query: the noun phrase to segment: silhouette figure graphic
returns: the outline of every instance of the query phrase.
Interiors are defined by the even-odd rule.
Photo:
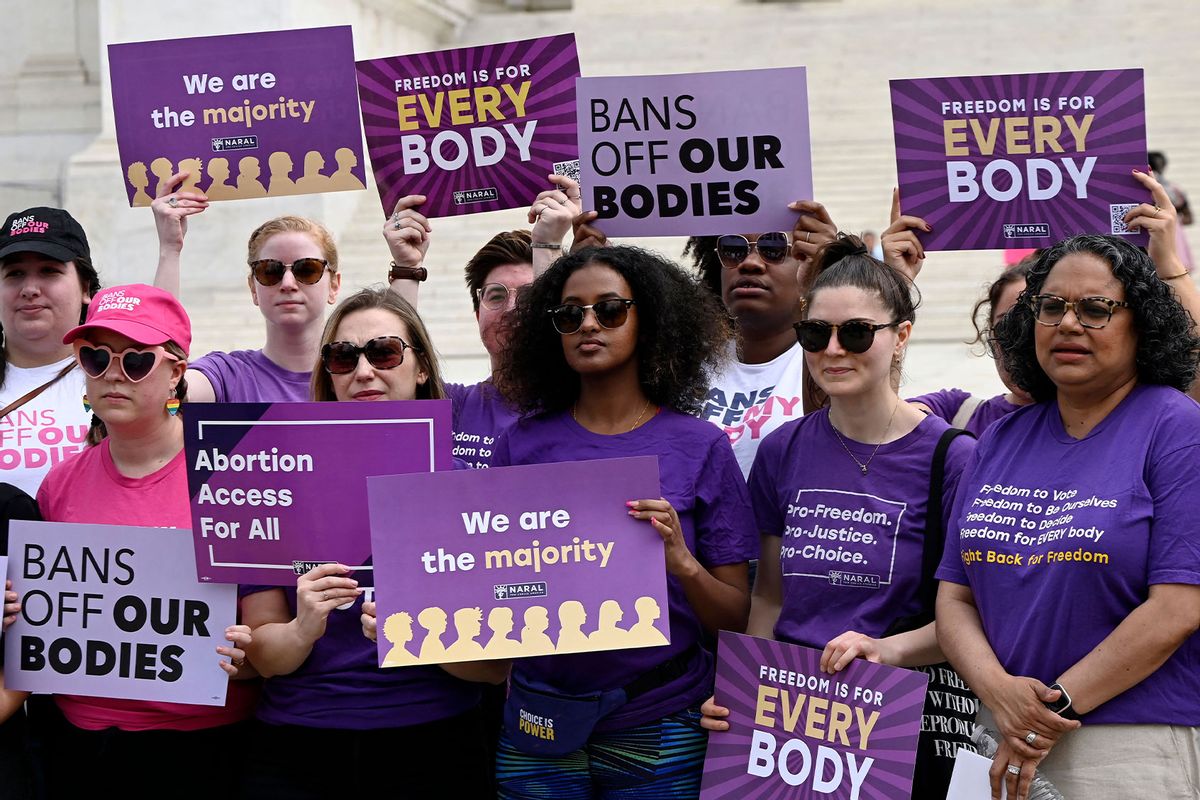
[[[615,649],[627,646],[629,639],[629,632],[617,625],[623,618],[623,611],[619,603],[614,600],[606,600],[601,605],[599,612],[598,629],[588,636],[589,644],[593,649]]]
[[[365,189],[364,184],[351,170],[358,165],[358,158],[351,148],[338,148],[335,153],[335,159],[338,166],[336,171],[328,177],[328,190],[346,190]]]
[[[417,664],[419,659],[406,649],[405,645],[413,639],[412,618],[408,612],[398,612],[390,615],[386,620],[383,627],[384,637],[393,645],[385,657],[382,666],[399,666]]]
[[[484,654],[484,649],[475,639],[481,632],[482,611],[479,607],[457,609],[454,614],[454,621],[458,639],[446,649],[446,657],[451,660],[474,660],[482,658]]]
[[[258,157],[247,156],[240,159],[239,164],[239,174],[236,182],[238,198],[260,198],[267,196],[267,191],[259,179],[261,174],[261,167]]]
[[[166,158],[160,157],[153,160],[150,165],[150,171],[156,178],[156,196],[160,187],[164,186],[168,183],[174,171],[172,162]]]
[[[296,186],[290,175],[294,167],[291,157],[287,152],[280,151],[270,154],[268,161],[268,165],[271,175],[267,193],[272,196],[288,195],[296,193]]]
[[[149,206],[152,199],[146,191],[149,185],[149,179],[146,165],[141,160],[130,164],[127,170],[127,178],[129,183],[135,190],[132,200],[132,206]]]
[[[589,649],[587,637],[581,630],[587,619],[587,614],[581,602],[573,600],[567,600],[560,605],[558,613],[560,625],[560,630],[556,646],[556,652],[576,652]]]
[[[669,644],[668,639],[653,623],[661,617],[661,610],[656,600],[648,596],[638,597],[635,603],[635,610],[638,617],[637,621],[628,632],[630,646],[640,647]]]
[[[526,609],[523,616],[524,626],[521,633],[522,655],[539,655],[553,653],[555,649],[554,644],[546,633],[549,623],[548,611],[545,607],[535,605]]]
[[[199,192],[198,184],[203,174],[202,172],[203,166],[201,159],[197,158],[188,158],[180,161],[177,168],[182,172],[186,171],[188,175],[179,187],[178,191],[189,192]]]
[[[226,200],[236,198],[238,194],[237,189],[227,182],[230,176],[230,172],[228,159],[221,157],[211,158],[208,164],[207,173],[210,179],[209,187],[204,191],[210,200]]]
[[[521,644],[518,640],[507,638],[515,626],[512,608],[504,606],[498,606],[490,610],[488,617],[488,627],[492,632],[492,636],[484,647],[484,655],[489,658],[505,658],[516,657],[522,654]]]
[[[428,607],[418,613],[418,623],[428,631],[422,642],[419,654],[420,661],[424,663],[440,663],[446,659],[446,649],[440,638],[447,628],[447,615],[440,607]]]
[[[310,151],[305,155],[304,166],[304,175],[296,181],[295,186],[297,192],[318,192],[327,190],[329,179],[320,173],[325,165],[322,155],[317,151]]]

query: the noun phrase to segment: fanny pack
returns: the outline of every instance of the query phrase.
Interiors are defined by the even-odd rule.
[[[545,683],[523,677],[515,669],[510,676],[509,692],[504,711],[504,728],[506,736],[516,749],[527,754],[545,756],[562,756],[579,749],[586,743],[598,721],[632,699],[669,683],[685,674],[698,646],[694,645],[638,677],[623,687],[579,695],[566,694]]]

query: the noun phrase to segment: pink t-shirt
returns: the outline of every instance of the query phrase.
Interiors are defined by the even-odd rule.
[[[177,528],[191,528],[184,452],[181,450],[170,462],[156,472],[141,478],[128,478],[117,471],[106,440],[54,466],[41,484],[37,497],[42,516],[48,521]],[[234,680],[229,686],[226,705],[222,707],[64,695],[56,695],[56,701],[70,723],[82,729],[97,730],[113,727],[131,731],[153,729],[193,730],[214,727],[239,721],[251,717],[257,693],[257,686]]]

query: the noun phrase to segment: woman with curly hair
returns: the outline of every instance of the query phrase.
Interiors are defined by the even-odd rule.
[[[719,429],[690,415],[701,403],[712,359],[720,350],[727,332],[715,302],[673,264],[635,247],[588,248],[559,260],[524,293],[515,312],[508,355],[500,373],[501,389],[528,415],[499,436],[492,466],[650,455],[658,456],[662,496],[629,500],[629,515],[647,521],[663,541],[668,578],[670,646],[523,659],[513,663],[513,685],[537,684],[563,696],[577,697],[624,688],[629,699],[599,719],[581,749],[552,757],[522,751],[517,732],[506,727],[499,746],[497,776],[502,798],[697,796],[707,736],[700,727],[698,703],[712,691],[713,658],[705,643],[706,632],[744,629],[749,608],[747,563],[757,549],[745,486],[729,442]],[[568,721],[555,719],[556,730]]]
[[[1192,797],[1200,783],[1200,636],[1200,529],[1194,509],[1200,493],[1200,407],[1182,393],[1194,382],[1200,345],[1190,317],[1147,255],[1118,237],[1083,235],[1049,247],[1031,268],[1019,303],[996,327],[998,342],[1011,378],[1036,401],[995,423],[983,436],[961,484],[939,577],[936,632],[944,652],[984,703],[983,720],[1002,735],[991,772],[994,798],[1006,782],[1009,797],[1024,798],[1036,768],[1070,798]],[[1158,211],[1143,203],[1137,213],[1150,218]]]

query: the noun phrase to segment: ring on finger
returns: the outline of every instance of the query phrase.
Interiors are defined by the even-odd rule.
[[[241,668],[245,663],[245,659],[244,657],[240,659],[231,659],[231,665],[236,668]]]
[[[328,590],[324,590],[322,594],[322,600],[328,600]]]
[[[811,235],[811,231],[807,231],[809,232],[806,232],[805,241],[806,244],[810,242]]]
[[[402,226],[401,227],[401,222],[397,221],[395,221],[392,226],[394,230],[400,230]]]
[[[1155,214],[1156,218],[1161,210],[1160,206],[1156,205],[1154,205],[1154,216]]]
[[[1024,738],[1025,744],[1032,746],[1035,744],[1038,734],[1033,731],[1029,731]]]
[[[1007,772],[1012,775],[1017,776],[1021,774],[1021,769],[1020,765],[1010,763],[1007,766]]]
[[[178,208],[178,198],[174,196],[169,196],[167,199],[167,203],[170,207],[174,208]]]

